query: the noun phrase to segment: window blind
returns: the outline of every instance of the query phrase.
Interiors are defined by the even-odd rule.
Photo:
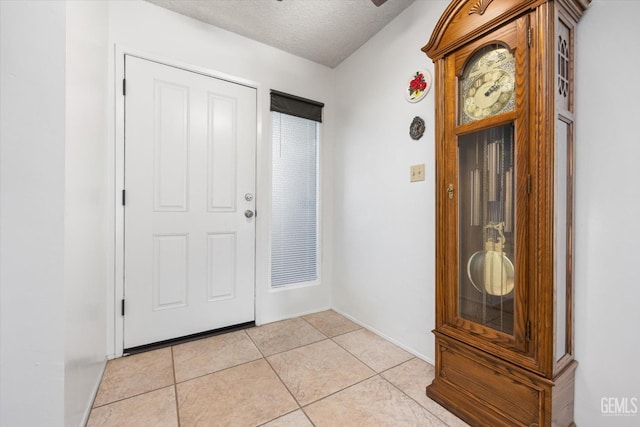
[[[272,111],[272,218],[271,241],[271,285],[277,286],[314,281],[318,279],[318,137],[319,125],[317,121]]]

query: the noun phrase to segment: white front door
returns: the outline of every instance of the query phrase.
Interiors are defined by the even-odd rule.
[[[246,322],[254,321],[255,219],[252,215],[255,209],[256,89],[127,55],[125,59],[126,94],[125,99],[125,156],[124,257],[125,285],[124,349]]]

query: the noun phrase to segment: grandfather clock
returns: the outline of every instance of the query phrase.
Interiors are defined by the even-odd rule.
[[[574,248],[573,225],[575,122],[573,85],[575,28],[590,0],[453,0],[445,11],[423,51],[435,62],[436,138],[436,372],[434,381],[427,388],[427,395],[473,426],[573,426],[574,374],[578,363],[573,358],[573,258]]]

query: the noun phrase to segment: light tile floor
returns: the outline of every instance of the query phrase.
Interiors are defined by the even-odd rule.
[[[229,333],[109,361],[90,415],[88,426],[148,427],[165,426],[263,426],[267,427],[346,426],[467,426],[463,422],[425,395],[425,387],[433,378],[434,371],[432,366],[333,311],[327,311],[302,317]]]

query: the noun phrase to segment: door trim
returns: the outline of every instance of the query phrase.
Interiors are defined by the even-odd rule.
[[[108,138],[115,143],[107,153],[108,165],[107,169],[108,191],[107,211],[110,216],[107,235],[114,238],[108,240],[108,251],[107,305],[106,321],[107,333],[107,355],[109,359],[123,356],[124,344],[124,320],[121,314],[121,302],[124,296],[124,210],[121,199],[124,186],[124,141],[125,99],[123,93],[123,81],[125,73],[125,55],[133,56],[158,63],[256,89],[256,181],[258,176],[261,134],[262,136],[261,92],[259,83],[203,67],[185,63],[168,58],[124,46],[116,45],[114,51],[114,71],[112,84],[114,107],[113,111],[114,117]],[[254,289],[254,309],[256,324],[259,324],[258,291]],[[256,217],[256,247],[259,233],[258,220]],[[257,282],[257,271],[254,271],[254,288]],[[254,261],[254,270],[258,264]],[[259,188],[256,183],[256,194]]]

